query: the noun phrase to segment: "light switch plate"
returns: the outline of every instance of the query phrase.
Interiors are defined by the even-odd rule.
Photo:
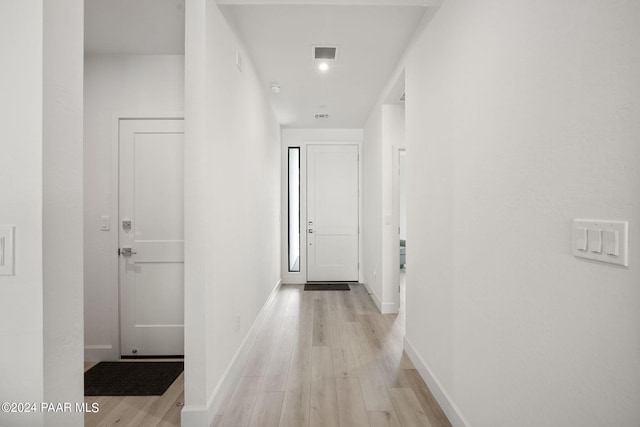
[[[573,222],[573,256],[616,265],[628,266],[628,222],[624,221],[615,221],[591,219],[575,219]],[[579,250],[582,245],[581,239],[584,235],[583,229],[587,229],[587,250]]]
[[[14,267],[14,242],[15,226],[0,226],[0,275],[9,275],[11,276],[15,274]]]
[[[99,228],[103,231],[109,231],[110,229],[110,217],[108,216],[102,216],[101,219],[101,228]]]

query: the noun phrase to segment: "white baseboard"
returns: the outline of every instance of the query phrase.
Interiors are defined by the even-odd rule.
[[[425,362],[415,349],[405,335],[404,342],[404,349],[442,409],[445,413],[453,427],[472,427],[462,414],[460,410],[447,393],[446,391]]]
[[[207,406],[185,406],[181,413],[181,425],[185,427],[195,427],[208,426],[212,424],[215,417],[222,405],[227,395],[232,392],[237,385],[240,379],[249,355],[249,351],[254,342],[257,335],[271,309],[277,293],[283,281],[279,279],[246,335],[244,339],[226,369],[216,387],[207,402]]]
[[[382,314],[397,314],[399,311],[399,307],[397,303],[396,303],[390,302],[392,303],[382,303],[381,306],[380,310]]]
[[[363,283],[367,292],[371,297],[375,304],[378,309],[382,312],[382,303],[378,296],[377,295],[367,283],[366,277]]]
[[[383,314],[393,314],[398,313],[399,309],[398,304],[392,302],[390,303],[383,303],[379,297],[371,288],[366,281],[363,284],[368,293],[371,297],[379,311]]]
[[[87,362],[116,361],[120,358],[119,357],[117,350],[110,344],[103,345],[84,345],[84,361]]]

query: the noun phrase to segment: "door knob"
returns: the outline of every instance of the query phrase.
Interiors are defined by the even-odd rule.
[[[130,256],[134,254],[136,254],[138,253],[131,250],[133,249],[129,247],[125,247],[120,249],[120,254],[124,256]]]

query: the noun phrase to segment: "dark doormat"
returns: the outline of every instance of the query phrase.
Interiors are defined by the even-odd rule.
[[[304,289],[306,291],[323,291],[327,290],[332,291],[350,291],[350,286],[346,283],[306,283]]]
[[[101,362],[84,373],[84,380],[85,396],[153,396],[162,395],[182,372],[184,368],[183,362]]]

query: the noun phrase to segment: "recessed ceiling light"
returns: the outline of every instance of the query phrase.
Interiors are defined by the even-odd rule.
[[[326,72],[329,68],[329,66],[327,62],[320,62],[318,66],[319,70],[323,72]]]

